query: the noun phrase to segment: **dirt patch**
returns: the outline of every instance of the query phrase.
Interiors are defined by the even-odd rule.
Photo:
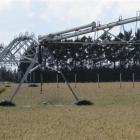
[[[38,87],[38,84],[32,83],[27,86],[29,87]]]

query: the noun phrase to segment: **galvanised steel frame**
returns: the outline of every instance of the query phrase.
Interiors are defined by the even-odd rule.
[[[97,26],[95,22],[82,26],[59,32],[55,33],[52,33],[48,35],[38,37],[38,41],[34,36],[27,35],[23,35],[16,38],[5,48],[4,48],[0,54],[0,63],[4,64],[11,63],[18,66],[21,60],[26,61],[30,63],[29,67],[28,68],[21,81],[10,99],[11,103],[18,92],[22,84],[27,77],[29,73],[37,69],[37,68],[41,68],[41,69],[45,66],[60,73],[66,82],[72,94],[76,100],[77,101],[79,100],[77,96],[74,92],[61,70],[62,69],[50,67],[45,65],[46,61],[49,64],[50,60],[48,62],[48,57],[51,58],[52,63],[55,65],[53,54],[52,55],[48,48],[46,44],[51,43],[66,43],[64,44],[71,43],[77,44],[80,43],[84,45],[84,44],[88,44],[90,43],[76,42],[61,42],[62,40],[75,37],[82,35],[84,35],[90,33],[102,31],[114,37],[118,38],[119,41],[116,41],[96,42],[96,40],[91,44],[97,44],[97,43],[102,45],[111,44],[123,44],[121,45],[128,44],[139,44],[139,42],[131,41],[126,41],[118,37],[114,34],[110,32],[112,29],[118,26],[122,26],[126,24],[140,21],[140,15],[136,15],[138,16],[126,19],[119,19],[118,21],[102,25],[98,24]],[[29,52],[32,51],[33,56],[30,56],[28,52]],[[45,51],[47,55],[43,55],[44,50]],[[41,57],[41,61],[39,61],[39,57]],[[35,63],[37,65],[34,67]]]

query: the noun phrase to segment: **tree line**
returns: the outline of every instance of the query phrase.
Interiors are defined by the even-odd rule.
[[[47,46],[52,54],[53,54],[54,58],[53,60],[47,58],[48,63],[47,66],[52,67],[56,67],[62,70],[66,76],[69,81],[72,82],[75,80],[75,73],[77,76],[77,82],[88,82],[97,81],[97,74],[100,74],[100,81],[118,81],[120,72],[122,74],[122,78],[124,81],[128,81],[132,80],[132,74],[135,73],[135,78],[138,82],[140,79],[140,43],[140,29],[136,29],[138,30],[133,35],[132,30],[128,31],[124,30],[124,31],[119,33],[116,37],[113,37],[105,31],[98,39],[94,39],[90,36],[88,37],[84,36],[80,38],[78,36],[76,39],[64,40],[60,42],[52,43],[46,43],[46,48]],[[43,72],[43,77],[45,82],[56,82],[56,78],[57,72],[47,68]],[[40,82],[40,70],[37,70],[32,74],[28,76],[27,81],[34,82]],[[29,64],[21,62],[19,68],[19,69],[13,77],[18,77],[18,71],[20,71],[22,76],[24,74]],[[123,44],[100,44],[101,42],[114,41],[137,41],[137,43]],[[59,74],[59,81],[61,82],[63,81]],[[54,63],[55,60],[55,65]]]
[[[8,69],[5,67],[1,67],[0,70],[0,81],[4,81],[3,82],[5,81],[18,82],[19,78],[18,80],[18,72],[16,70],[12,70]]]

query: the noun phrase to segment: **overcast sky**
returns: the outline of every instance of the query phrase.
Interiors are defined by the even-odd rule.
[[[53,32],[60,31],[64,29],[68,29],[72,27],[83,25],[89,23],[93,21],[101,21],[102,24],[118,20],[118,18],[121,14],[124,18],[132,17],[136,15],[136,11],[140,10],[140,0],[0,0],[0,43],[3,43],[8,44],[13,39],[16,34],[17,36],[20,32],[24,32],[28,31],[30,33],[34,32],[36,36],[40,35],[44,35]]]

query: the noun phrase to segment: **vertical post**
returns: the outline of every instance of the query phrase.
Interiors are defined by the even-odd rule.
[[[56,78],[57,84],[57,88],[59,88],[59,78],[58,74],[56,74]]]
[[[0,80],[2,83],[2,71],[0,66]]]
[[[135,73],[133,71],[133,88],[135,88]]]
[[[77,85],[77,74],[75,72],[75,89]]]
[[[98,88],[100,88],[100,76],[98,72],[97,75]]]
[[[17,74],[18,74],[18,83],[20,81],[19,74],[19,70]]]
[[[120,71],[120,88],[122,88],[122,75]]]
[[[31,73],[29,73],[29,83],[31,83]]]
[[[2,79],[1,68],[0,69],[0,81],[2,81]]]
[[[18,71],[18,80],[20,83],[21,77],[21,71]]]
[[[21,71],[19,71],[19,82],[21,79]]]
[[[41,69],[40,72],[40,83],[41,81],[40,85],[41,89],[40,87],[40,94],[44,93],[43,92],[43,73]]]
[[[35,83],[35,72],[33,72],[33,83]]]
[[[31,83],[33,83],[33,72],[31,72]]]
[[[26,83],[27,81],[27,76],[24,82]],[[22,77],[22,76],[21,75],[21,77]],[[20,79],[21,81],[21,78]]]

